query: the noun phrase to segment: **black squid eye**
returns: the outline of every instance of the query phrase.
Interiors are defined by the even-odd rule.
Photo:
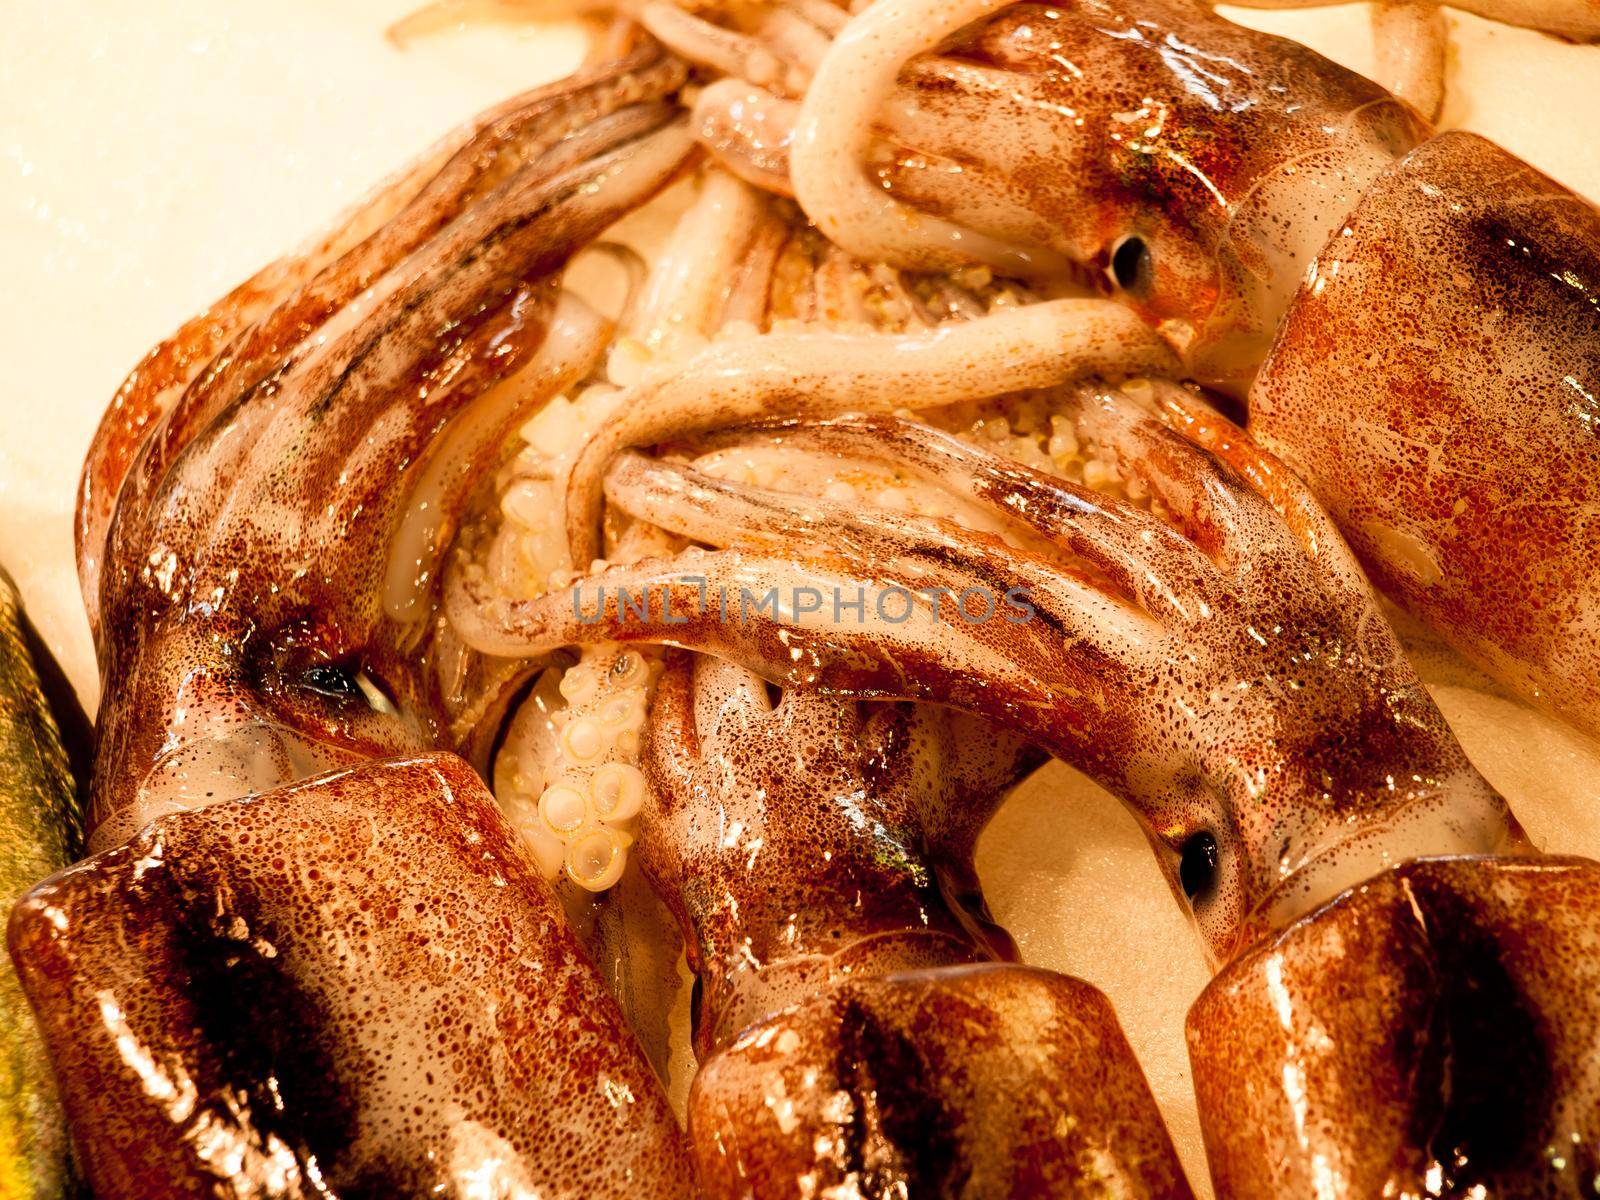
[[[1215,837],[1207,831],[1200,831],[1190,836],[1184,843],[1180,851],[1179,879],[1185,894],[1191,902],[1205,894],[1214,884],[1218,859],[1218,847]]]
[[[1124,291],[1134,292],[1145,290],[1151,281],[1153,265],[1150,249],[1142,239],[1136,236],[1129,236],[1122,239],[1114,249],[1111,260],[1111,274],[1117,286]]]
[[[307,688],[331,699],[348,700],[361,697],[363,692],[357,680],[355,669],[348,664],[334,663],[317,663],[305,668],[301,674],[301,682]]]

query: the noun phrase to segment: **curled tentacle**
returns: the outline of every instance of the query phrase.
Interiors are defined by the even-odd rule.
[[[442,738],[433,686],[422,669],[430,575],[491,448],[557,389],[586,372],[597,350],[598,319],[559,295],[566,260],[620,215],[665,185],[691,153],[686,131],[665,106],[647,103],[619,110],[512,171],[370,287],[362,304],[342,307],[307,342],[292,347],[264,384],[248,388],[179,451],[145,507],[121,509],[113,533],[119,587],[107,587],[113,629],[91,823],[97,846],[114,844],[156,814],[268,787],[354,757],[425,746]]]
[[[506,744],[495,761],[496,798],[527,844],[544,877],[554,880],[563,875],[586,892],[603,892],[619,882],[634,840],[633,823],[645,799],[645,779],[638,766],[648,693],[661,664],[632,650],[603,644],[587,648],[566,670],[551,668],[540,677],[507,731]]]
[[[808,216],[849,248],[913,265],[924,252],[944,264],[970,232],[1008,250],[1048,252],[1139,313],[1165,336],[1193,378],[1250,401],[1251,431],[1305,475],[1385,590],[1524,698],[1593,731],[1593,555],[1594,259],[1600,236],[1591,205],[1511,157],[1453,133],[1429,141],[1444,65],[1443,17],[1428,3],[1381,5],[1375,14],[1383,73],[1400,97],[1292,43],[1234,25],[1184,0],[1148,0],[1115,12],[1095,3],[958,6],[946,0],[905,0],[861,11],[832,41],[803,100],[803,147],[779,104],[729,80],[698,120],[705,145],[756,183],[787,173]],[[1477,5],[1484,15],[1590,39],[1600,30],[1593,3]],[[1492,456],[1474,448],[1486,436],[1512,452]],[[1537,547],[1563,547],[1559,566]]]
[[[848,695],[937,699],[1015,726],[1130,801],[1142,820],[1176,889],[1186,895],[1216,959],[1389,863],[1426,851],[1494,852],[1521,845],[1521,832],[1500,798],[1467,762],[1335,538],[1309,553],[1303,527],[1285,518],[1241,476],[1128,401],[1102,397],[1118,424],[1161,449],[1141,466],[1155,482],[1186,498],[1197,545],[1185,556],[1162,550],[1172,532],[1137,509],[991,461],[983,477],[987,501],[1051,534],[1066,559],[1055,561],[940,522],[834,505],[711,480],[682,467],[625,457],[613,472],[611,499],[627,511],[696,540],[749,547],[605,571],[572,591],[508,607],[476,634],[490,653],[538,652],[575,639],[661,640],[725,655],[784,683]],[[884,620],[880,608],[895,589],[911,594],[1025,595],[1033,614],[1014,623],[993,609],[975,622],[955,605],[914,604],[904,625]],[[1127,583],[1143,559],[1160,585],[1122,593],[1094,578],[1109,563]],[[717,597],[774,588],[781,594],[770,612],[743,604],[723,621]],[[926,470],[926,456],[900,454],[869,426],[859,432],[867,454]],[[852,622],[836,600],[863,596],[866,620]],[[1082,566],[1071,566],[1074,537],[1090,548]]]
[[[726,88],[701,116],[707,146],[753,180],[775,176],[787,161],[790,184],[809,218],[856,255],[920,269],[984,261],[1007,275],[1094,281],[1160,329],[1197,378],[1242,393],[1267,347],[1301,271],[1373,177],[1430,132],[1416,112],[1375,85],[1295,44],[1231,24],[1183,0],[1149,0],[1136,11],[1108,12],[1090,3],[1056,6],[944,0],[901,0],[863,10],[833,39],[806,93],[793,135],[749,115],[781,111],[758,95]]]
[[[489,389],[454,423],[430,450],[429,459],[419,475],[389,547],[384,594],[385,615],[396,622],[411,623],[425,616],[455,515],[465,507],[471,491],[502,440],[538,398],[558,394],[597,367],[614,330],[572,293],[562,292],[552,307],[544,342],[531,361],[505,385]]]
[[[360,766],[253,798],[162,818],[127,843],[56,875],[21,900],[10,919],[10,945],[50,1050],[89,1180],[103,1200],[235,1195],[246,1181],[273,1195],[517,1195],[587,1196],[623,1194],[675,1200],[691,1192],[688,1157],[666,1097],[597,973],[482,784],[460,760],[438,754]]]
[[[826,416],[845,411],[883,412],[907,406],[930,407],[1032,387],[1044,387],[1094,374],[1134,374],[1171,366],[1170,356],[1157,338],[1119,307],[1095,300],[1058,300],[990,314],[976,320],[915,334],[778,333],[714,344],[686,364],[669,364],[646,374],[614,416],[584,448],[573,467],[568,486],[568,527],[574,564],[583,564],[595,557],[597,512],[606,464],[620,451],[759,417],[773,415]]]
[[[1024,744],[967,717],[922,707],[884,706],[869,718],[854,705],[790,691],[774,702],[759,678],[729,663],[699,657],[670,668],[655,698],[647,755],[653,785],[642,824],[645,871],[679,916],[701,989],[695,1033],[703,1064],[688,1104],[700,1184],[713,1196],[789,1197],[800,1187],[860,1186],[867,1195],[894,1194],[895,1187],[938,1188],[958,1178],[966,1191],[988,1195],[1074,1195],[1112,1185],[1146,1196],[1190,1195],[1140,1071],[1103,998],[1086,984],[1008,963],[1010,940],[989,923],[970,868],[975,837],[1009,785],[1038,760]]]
[[[867,177],[864,158],[871,139],[873,111],[888,100],[905,61],[971,23],[996,11],[1008,0],[883,0],[856,17],[837,38],[822,62],[800,112],[790,156],[791,178],[798,201],[826,235],[858,256],[923,269],[948,269],[980,261],[1004,273],[1028,278],[1060,273],[1061,263],[1051,250],[1015,246],[928,213],[915,213]]]
[[[1195,619],[1176,596],[1203,578],[1207,559],[1196,546],[1173,529],[1039,471],[976,448],[958,438],[897,417],[849,418],[826,422],[792,422],[772,428],[771,436],[781,445],[811,447],[855,458],[877,458],[900,469],[916,468],[952,492],[1001,509],[1007,516],[1050,539],[1057,539],[1075,561],[1084,563],[1110,581],[1121,595],[1172,619]],[[634,463],[623,463],[616,469],[620,487]]]

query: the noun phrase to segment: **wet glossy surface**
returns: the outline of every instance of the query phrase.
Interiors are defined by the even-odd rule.
[[[988,454],[912,422],[865,418],[796,426],[793,438],[925,476],[992,507],[1045,544],[1032,552],[944,523],[713,480],[684,468],[625,457],[611,472],[611,503],[690,539],[727,548],[606,570],[572,593],[505,605],[501,652],[549,650],[572,640],[666,641],[732,658],[783,684],[860,697],[930,699],[969,710],[1024,734],[1122,796],[1147,830],[1162,867],[1219,964],[1259,936],[1384,866],[1421,852],[1514,852],[1523,835],[1501,798],[1470,765],[1411,669],[1348,552],[1302,486],[1227,424],[1205,416],[1185,390],[1139,382],[1117,391],[1083,390],[1079,425],[1162,502],[1169,525],[1132,506]],[[751,611],[725,622],[718,607],[697,604],[702,585],[712,594],[822,586],[870,596],[866,622],[823,611],[781,619]],[[921,601],[913,620],[884,619],[885,589],[1027,595],[1030,612],[975,623]],[[1218,851],[1196,885],[1183,886],[1184,853],[1195,837],[1210,837]],[[622,589],[666,598],[642,614],[620,603]]]
[[[698,979],[695,1034],[702,1065],[688,1098],[689,1133],[702,1185],[710,1196],[903,1195],[1187,1197],[1191,1194],[1142,1074],[1104,997],[1083,982],[999,961],[1013,954],[1009,936],[991,922],[970,859],[975,838],[1015,779],[1039,760],[1020,740],[948,710],[881,705],[865,710],[797,692],[774,698],[757,676],[701,657],[669,668],[656,699],[648,749],[654,792],[644,816],[643,868],[680,918]]]
[[[1290,313],[1290,320],[1251,393],[1251,430],[1290,461],[1327,505],[1378,585],[1525,699],[1560,713],[1592,735],[1600,731],[1600,525],[1600,216],[1600,210],[1481,138],[1450,133],[1417,150],[1383,177],[1316,261]]]
[[[1042,848],[1049,838],[1033,837],[1035,853],[1029,854],[1022,864],[1011,869],[1011,874],[1000,890],[1003,899],[1014,907],[1019,918],[1018,928],[1026,930],[1031,945],[1037,948],[1038,954],[1057,955],[1063,960],[1075,959],[1096,964],[1094,947],[1070,945],[1070,938],[1050,938],[1050,925],[1066,930],[1080,924],[1097,928],[1126,928],[1127,933],[1136,933],[1146,947],[1152,944],[1149,927],[1138,924],[1137,914],[1165,933],[1169,962],[1182,959],[1181,927],[1161,924],[1172,920],[1164,906],[1165,898],[1155,898],[1151,905],[1145,903],[1151,899],[1148,889],[1141,902],[1128,897],[1128,879],[1138,880],[1143,851],[1135,837],[1125,837],[1121,842],[1104,830],[1127,829],[1114,823],[1116,818],[1106,818],[1107,825],[1097,827],[1102,831],[1092,835],[1089,848],[1055,846],[1047,853]],[[1519,765],[1506,758],[1497,758],[1503,769],[1510,772],[1503,777],[1515,782],[1523,782],[1539,777],[1544,771],[1555,770],[1552,764],[1559,758],[1569,758],[1575,764],[1571,769],[1582,779],[1582,751],[1569,747],[1542,725],[1517,740],[1519,744],[1528,744],[1534,737],[1539,739],[1538,745],[1553,756],[1543,762]],[[1077,858],[1078,881],[1097,870],[1104,876],[1107,862],[1114,861],[1118,853],[1128,865],[1125,870],[1109,870],[1115,878],[1105,892],[1113,900],[1106,904],[1103,899],[1078,893],[1073,902],[1061,901],[1061,886],[1054,882],[1058,877],[1049,873],[1064,859]],[[1100,962],[1095,971],[1102,976],[1115,976],[1123,985],[1122,1015],[1128,1020],[1128,1013],[1145,1013],[1142,1005],[1148,1001],[1138,993],[1142,990],[1157,992],[1167,979],[1150,979],[1150,990],[1126,986],[1126,980],[1138,978],[1138,963],[1128,961],[1128,955],[1117,955],[1123,963]],[[250,250],[240,256],[239,267],[250,266],[287,239],[279,232],[267,234],[260,250]],[[1455,691],[1456,708],[1445,707],[1454,715],[1481,715],[1487,712],[1499,712],[1483,704],[1474,708],[1474,702],[1462,701],[1463,691]],[[1051,880],[1043,886],[1030,882],[1029,902],[1019,904],[1018,894],[1010,892],[1010,880]],[[1549,811],[1555,811],[1559,806],[1570,802],[1574,790],[1553,784],[1549,787],[1551,798]],[[1581,837],[1582,817],[1578,814],[1570,819],[1563,818],[1562,830],[1564,835]],[[109,388],[110,378],[94,387],[93,404],[97,408]],[[1482,747],[1501,739],[1497,725],[1484,733]],[[131,356],[132,343],[126,352],[119,352],[114,367],[119,372]],[[195,294],[174,307],[173,312],[190,307],[199,296]],[[362,139],[352,139],[344,149],[359,153]],[[149,332],[153,334],[169,323],[164,316],[160,322],[153,322]],[[379,155],[383,167],[399,155]],[[430,117],[425,128],[430,131],[437,129],[437,122]],[[1061,774],[1052,774],[1051,781],[1056,786],[1061,786]],[[1516,712],[1518,720],[1532,720],[1519,708]],[[285,179],[296,170],[305,170],[300,166],[289,166]],[[364,178],[375,176],[380,172],[374,165],[374,170],[366,171]],[[220,211],[233,211],[230,204],[215,206]],[[495,83],[496,95],[510,89]],[[219,249],[228,244],[225,237],[215,241]],[[1507,106],[1496,110],[1496,115],[1515,110]],[[1083,899],[1102,902],[1083,907]],[[118,323],[108,320],[104,323],[108,330]],[[1498,754],[1510,754],[1506,747],[1499,747]],[[136,341],[147,341],[147,335],[140,333]],[[57,393],[53,378],[52,396]],[[221,283],[228,282],[225,277],[215,281]],[[208,293],[217,288],[201,288]],[[1181,1088],[1170,1088],[1175,1095]],[[1155,1054],[1149,1058],[1160,1059],[1160,1054]],[[1178,988],[1184,987],[1184,982],[1178,981]],[[1180,1066],[1175,1073],[1182,1075]],[[1537,88],[1529,88],[1532,95]],[[69,362],[66,370],[73,370]],[[1193,978],[1190,972],[1185,978]]]
[[[1592,1195],[1600,1163],[1600,1093],[1593,1071],[1592,1046],[1600,1028],[1595,996],[1599,983],[1600,867],[1589,859],[1445,859],[1414,861],[1354,890],[1234,963],[1207,988],[1188,1016],[1188,1034],[1210,1159],[1219,1193],[1251,1200],[1288,1196],[1440,1196],[1529,1200]]]
[[[276,786],[333,765],[431,745],[466,746],[450,725],[461,709],[488,708],[509,674],[486,671],[485,695],[443,697],[429,667],[439,648],[422,602],[437,584],[439,557],[472,488],[517,417],[585,370],[599,352],[604,322],[559,292],[559,273],[571,256],[616,216],[658,189],[684,159],[688,141],[664,126],[668,111],[635,101],[674,86],[679,72],[653,53],[575,83],[510,101],[376,198],[352,229],[266,273],[273,281],[256,322],[234,330],[228,304],[200,319],[224,325],[227,350],[183,387],[169,385],[160,352],[130,377],[88,462],[84,536],[93,537],[99,494],[126,476],[102,563],[85,544],[85,590],[95,595],[105,676],[89,832],[94,848],[113,847],[153,816]],[[130,409],[145,410],[148,430],[134,455],[116,449]]]
[[[967,85],[937,77],[908,88],[909,127],[919,120],[958,123],[949,143],[917,147],[961,164],[959,172],[918,155],[887,173],[887,181],[908,199],[977,229],[1056,248],[1163,332],[1197,379],[1238,389],[1265,352],[1287,299],[1283,283],[1292,280],[1378,169],[1428,135],[1428,126],[1371,82],[1296,43],[1268,38],[1182,0],[1130,3],[1083,0],[1068,5],[1015,5],[950,47],[950,56],[1003,74]],[[1114,259],[1130,238],[1138,248],[1120,271]]]
[[[505,1195],[678,1197],[687,1194],[687,1158],[660,1085],[548,888],[477,777],[458,758],[436,755],[360,767],[260,797],[163,818],[125,845],[73,868],[32,893],[11,919],[11,945],[44,1028],[90,1181],[104,1200],[225,1194],[291,1196]]]

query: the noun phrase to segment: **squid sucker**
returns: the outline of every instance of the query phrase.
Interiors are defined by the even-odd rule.
[[[1434,132],[1443,38],[1434,6],[1385,5],[1394,93],[1293,43],[1232,25],[1197,0],[764,0],[754,3],[567,4],[602,23],[585,67],[468,121],[307,245],[256,274],[152,351],[120,388],[91,443],[78,494],[76,560],[104,683],[79,861],[35,885],[12,909],[8,944],[55,1075],[78,1169],[101,1200],[188,1196],[885,1200],[1193,1196],[1156,1099],[1108,998],[1091,983],[1031,965],[987,905],[974,850],[1012,788],[1054,757],[1126,804],[1216,974],[1188,1010],[1187,1043],[1213,1191],[1222,1200],[1579,1197],[1600,1192],[1600,863],[1542,851],[1459,744],[1384,615],[1382,592],[1528,702],[1600,734],[1600,211],[1479,136]],[[1600,37],[1592,0],[1529,8],[1481,1],[1490,14],[1576,38]],[[446,0],[391,31],[400,40],[475,10],[513,20],[543,0]],[[678,205],[666,245],[641,251],[633,214]]]

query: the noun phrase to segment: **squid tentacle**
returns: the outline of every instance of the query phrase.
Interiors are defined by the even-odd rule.
[[[952,615],[954,603],[931,606],[934,588],[958,597],[968,587],[999,595],[1016,586],[1011,576],[999,579],[957,569],[931,574],[924,563],[906,574],[823,558],[787,557],[740,550],[690,551],[668,560],[608,567],[575,587],[534,600],[487,603],[462,579],[447,579],[447,613],[465,641],[483,653],[507,657],[530,656],[597,640],[656,643],[718,654],[784,685],[861,698],[934,700],[989,713],[1003,711],[1028,732],[1049,723],[1059,737],[1093,748],[1089,714],[1107,709],[1104,678],[1143,624],[1138,616],[1070,581],[1114,618],[1100,619],[1093,606],[1077,614],[1059,603],[1028,622],[969,624]],[[826,606],[794,616],[795,588],[809,607],[812,595],[843,598],[838,620]],[[1051,722],[1046,714],[1062,708],[1077,712]],[[1061,663],[1063,643],[1077,651]],[[1056,572],[1040,562],[1041,578]],[[863,622],[845,619],[860,608]],[[1113,620],[1127,632],[1110,633]],[[1049,680],[1068,680],[1056,689]]]
[[[1196,614],[1175,599],[1180,591],[1198,589],[1203,595],[1215,571],[1213,562],[1191,541],[1165,523],[1132,506],[973,445],[941,431],[903,418],[878,416],[754,426],[749,431],[769,435],[783,444],[818,448],[848,457],[882,461],[904,471],[919,472],[948,490],[997,508],[1023,525],[1055,541],[1074,560],[1083,561],[1115,583],[1121,593],[1165,619],[1190,621]]]
[[[935,47],[942,39],[1003,6],[1009,0],[943,0],[933,5],[921,0],[883,0],[856,17],[837,37],[818,69],[802,106],[789,159],[797,201],[828,237],[860,257],[924,269],[953,268],[979,260],[1005,273],[1026,278],[1061,273],[1056,255],[1014,246],[941,218],[913,212],[866,179],[864,159],[871,138],[871,115],[888,97],[903,64],[917,53]]]
[[[795,547],[807,555],[869,564],[911,582],[925,571],[957,596],[968,587],[983,587],[996,578],[1001,563],[1057,623],[1064,636],[1092,640],[1101,651],[1121,658],[1136,652],[1154,631],[1154,623],[1099,588],[1098,581],[1076,571],[1071,563],[1059,563],[997,546],[981,535],[970,534],[946,522],[872,509],[857,511],[843,505],[726,483],[688,469],[635,455],[625,455],[607,477],[611,501],[633,515],[684,536],[715,545],[750,543]]]
[[[245,388],[259,380],[284,353],[526,159],[603,113],[635,100],[663,95],[683,79],[683,65],[664,56],[658,47],[645,47],[632,56],[573,81],[563,81],[504,103],[464,125],[335,223],[334,230],[295,256],[268,267],[163,343],[131,374],[109,408],[87,456],[80,486],[77,535],[80,577],[93,629],[98,630],[103,562],[116,556],[111,548],[113,509],[127,481],[128,510],[142,510],[181,449]]]
[[[574,564],[595,558],[597,510],[607,462],[622,450],[766,415],[824,416],[846,411],[892,411],[912,399],[923,408],[1063,382],[1093,374],[1133,374],[1172,367],[1170,353],[1148,329],[1118,306],[1100,300],[1057,300],[1005,311],[918,335],[783,333],[713,344],[686,364],[667,364],[635,386],[626,403],[584,448],[573,466],[567,489],[568,532]]]
[[[1371,19],[1380,82],[1397,96],[1412,104],[1430,121],[1438,120],[1444,97],[1444,79],[1449,38],[1447,21],[1439,6],[1426,0],[1383,0],[1373,6]]]
[[[1175,442],[1168,460],[1145,468],[1201,495],[1226,498],[1226,560],[1198,559],[1205,587],[1178,578],[1173,598],[1192,620],[1156,619],[1164,606],[1143,595],[1141,610],[1056,562],[938,521],[841,507],[710,479],[684,467],[632,457],[620,459],[608,481],[613,504],[643,519],[711,544],[752,547],[604,570],[573,590],[503,607],[465,636],[496,654],[537,653],[574,639],[658,640],[723,655],[781,682],[843,696],[935,699],[1010,723],[1128,799],[1145,823],[1175,886],[1187,846],[1203,833],[1216,848],[1212,877],[1189,894],[1212,954],[1224,962],[1235,947],[1287,921],[1376,869],[1400,846],[1498,854],[1525,844],[1502,798],[1472,769],[1402,654],[1367,589],[1352,592],[1342,544],[1324,542],[1316,559],[1299,530],[1239,476],[1207,451]],[[866,588],[875,603],[889,587],[1024,588],[1040,619],[1015,625],[944,618],[932,626],[861,625],[825,612],[745,612],[728,621],[698,600],[699,590],[808,586],[821,590]],[[1129,563],[1161,544],[1142,517],[1121,531]],[[1270,580],[1223,569],[1253,546],[1275,564]],[[677,618],[659,604],[640,614],[622,603],[618,588],[658,590]],[[1045,513],[1060,488],[1018,479]],[[590,613],[579,593],[609,583],[612,592]]]

